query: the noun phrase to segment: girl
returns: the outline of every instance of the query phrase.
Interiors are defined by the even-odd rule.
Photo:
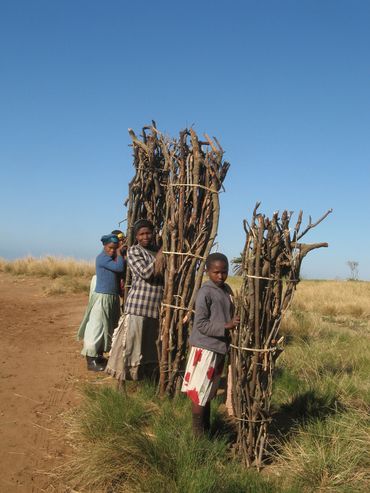
[[[210,427],[210,401],[215,396],[223,369],[226,354],[228,350],[229,331],[234,329],[239,323],[239,317],[233,317],[232,289],[225,282],[228,275],[228,260],[226,256],[220,253],[213,253],[206,259],[206,267],[209,280],[202,285],[198,292],[195,305],[195,315],[193,329],[189,340],[191,349],[186,368],[182,391],[186,393],[192,402],[193,432],[195,436],[202,436]]]
[[[102,359],[103,352],[109,351],[111,344],[112,333],[117,325],[120,314],[119,289],[119,274],[123,272],[124,268],[124,262],[121,252],[118,248],[119,241],[117,236],[110,234],[102,237],[103,249],[96,259],[96,284],[94,289],[90,293],[89,302],[82,322],[77,335],[78,339],[84,339],[84,344],[81,354],[86,356],[88,370],[93,371],[103,371],[105,368],[106,360]]]

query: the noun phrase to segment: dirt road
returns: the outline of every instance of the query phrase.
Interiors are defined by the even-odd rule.
[[[71,452],[64,438],[63,421],[62,415],[72,406],[77,405],[79,398],[78,388],[82,381],[98,379],[96,374],[87,373],[84,360],[79,354],[80,346],[75,339],[76,332],[85,308],[87,300],[87,295],[69,295],[46,297],[41,288],[49,282],[44,279],[22,278],[0,273],[0,322],[2,347],[0,369],[0,493],[62,492],[67,491],[50,473],[64,461]]]

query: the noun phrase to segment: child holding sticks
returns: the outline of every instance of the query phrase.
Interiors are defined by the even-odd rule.
[[[197,295],[195,306],[195,316],[193,328],[189,341],[192,346],[188,360],[183,384],[181,390],[186,393],[192,402],[192,412],[193,432],[196,437],[201,436],[210,429],[210,401],[215,396],[223,369],[225,358],[229,344],[229,331],[234,329],[239,323],[239,317],[233,316],[234,308],[232,300],[232,290],[225,282],[228,275],[228,260],[226,256],[220,253],[214,253],[209,255],[206,261],[206,269],[209,280],[202,285]]]

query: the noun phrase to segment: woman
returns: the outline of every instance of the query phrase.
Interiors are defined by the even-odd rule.
[[[118,242],[118,247],[124,260],[124,271],[119,275],[120,291],[120,296],[123,300],[124,294],[125,281],[126,273],[126,267],[127,261],[126,263],[127,253],[127,239],[122,231],[116,229],[110,233],[116,236],[117,236],[119,243]],[[123,309],[123,303],[122,305],[122,311]]]
[[[158,372],[158,360],[157,343],[159,332],[159,322],[160,306],[163,295],[163,256],[161,250],[157,251],[153,243],[153,224],[146,220],[138,220],[134,226],[134,231],[136,242],[128,251],[127,262],[132,274],[131,288],[125,301],[124,314],[115,333],[112,349],[106,371],[119,380],[139,380],[145,377],[154,378]]]
[[[106,360],[102,357],[103,353],[110,350],[112,335],[119,319],[120,313],[119,283],[120,275],[124,269],[124,262],[119,244],[118,236],[110,234],[102,237],[103,249],[96,259],[96,284],[94,290],[90,293],[89,302],[82,322],[79,329],[77,337],[84,340],[84,344],[81,354],[86,356],[88,370],[93,371],[104,371],[106,364]]]

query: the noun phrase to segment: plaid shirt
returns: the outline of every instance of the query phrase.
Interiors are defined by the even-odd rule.
[[[134,245],[128,251],[127,258],[127,262],[132,274],[132,280],[131,287],[128,294],[124,309],[125,313],[159,319],[160,305],[163,295],[163,284],[160,280],[153,278],[155,258],[154,254],[146,249],[138,245]]]

